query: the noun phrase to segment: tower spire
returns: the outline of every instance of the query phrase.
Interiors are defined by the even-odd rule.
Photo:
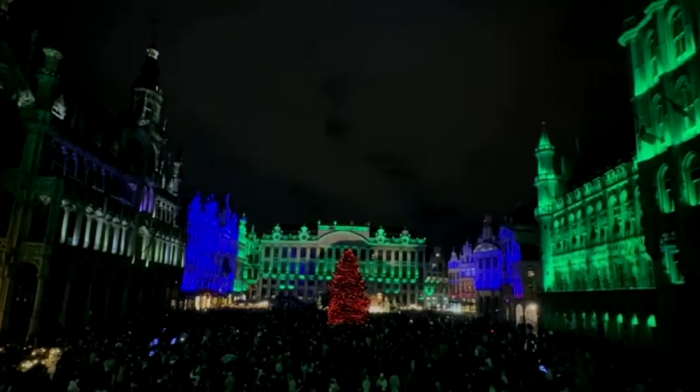
[[[554,168],[554,162],[555,148],[550,141],[547,131],[545,122],[542,122],[542,131],[537,148],[535,150],[535,156],[538,162],[537,175],[535,181],[535,185],[538,190],[538,213],[545,211],[547,206],[555,200],[559,195],[561,187],[560,181],[560,177]]]
[[[153,29],[151,43],[146,49],[146,58],[140,69],[140,74],[133,83],[132,88],[134,102],[132,106],[137,125],[142,127],[147,126],[153,127],[155,132],[162,133],[164,129],[157,129],[161,122],[161,111],[163,100],[163,93],[160,87],[159,79],[161,72],[158,62],[160,53],[156,46],[157,32],[156,26],[158,22],[155,18],[150,22]]]
[[[540,124],[542,125],[542,129],[540,139],[538,145],[538,150],[545,149],[554,149],[554,147],[551,143],[549,139],[545,120]]]

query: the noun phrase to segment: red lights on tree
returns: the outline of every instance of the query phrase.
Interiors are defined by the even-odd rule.
[[[327,308],[328,322],[331,325],[344,324],[363,324],[368,320],[369,300],[365,294],[365,283],[359,271],[359,265],[355,256],[352,251],[346,250],[343,254],[342,259],[337,262],[333,277],[329,285],[330,302]]]

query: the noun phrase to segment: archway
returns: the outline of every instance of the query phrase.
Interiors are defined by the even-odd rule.
[[[525,323],[533,326],[533,331],[537,331],[538,321],[538,308],[537,304],[528,304],[525,309]]]
[[[524,322],[524,312],[522,304],[517,304],[515,310],[515,317],[516,325],[519,325]]]
[[[14,270],[12,276],[12,288],[11,297],[9,300],[10,304],[8,324],[8,335],[13,339],[21,340],[25,338],[27,334],[36,296],[37,284],[37,275],[38,271],[35,265],[27,263],[19,263]]]

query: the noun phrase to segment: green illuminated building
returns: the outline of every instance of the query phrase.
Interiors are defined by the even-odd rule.
[[[678,306],[693,294],[689,290],[697,280],[700,247],[696,245],[700,212],[700,144],[698,118],[697,92],[700,87],[700,65],[696,53],[700,8],[700,0],[683,1],[659,0],[648,5],[638,18],[626,20],[626,30],[618,42],[630,51],[634,81],[633,104],[637,116],[636,151],[633,159],[610,169],[602,175],[575,189],[565,189],[562,171],[556,169],[556,150],[544,130],[536,149],[538,204],[536,214],[540,224],[544,281],[544,320],[548,327],[558,329],[575,329],[587,334],[601,335],[636,346],[656,345],[663,349],[675,348],[674,337],[682,336],[686,326],[679,318],[686,313]]]
[[[279,294],[298,297],[303,300],[312,300],[318,295],[326,291],[327,282],[332,278],[336,263],[345,249],[352,249],[356,254],[367,285],[367,293],[372,299],[372,307],[381,308],[390,303],[403,306],[418,305],[433,294],[435,287],[427,283],[425,239],[413,238],[406,229],[394,237],[380,227],[372,233],[369,226],[345,225],[324,225],[319,222],[316,230],[312,231],[306,226],[288,233],[278,225],[268,234],[264,234],[260,239],[260,271],[257,285],[250,285],[250,297],[263,300],[275,298]]]

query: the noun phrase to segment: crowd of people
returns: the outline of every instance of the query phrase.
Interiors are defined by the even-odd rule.
[[[64,348],[54,374],[49,375],[45,366],[37,365],[24,372],[13,365],[27,348],[10,346],[3,348],[4,364],[0,378],[0,392],[49,391],[73,392],[118,391],[294,392],[381,391],[459,392],[466,391],[502,392],[525,391],[677,391],[677,385],[655,383],[653,365],[648,372],[640,367],[650,364],[644,361],[633,362],[620,356],[606,344],[528,327],[426,312],[373,315],[366,326],[327,326],[325,313],[314,308],[299,307],[271,310],[228,310],[172,313],[163,319],[101,330],[86,330],[76,336],[57,343]]]

